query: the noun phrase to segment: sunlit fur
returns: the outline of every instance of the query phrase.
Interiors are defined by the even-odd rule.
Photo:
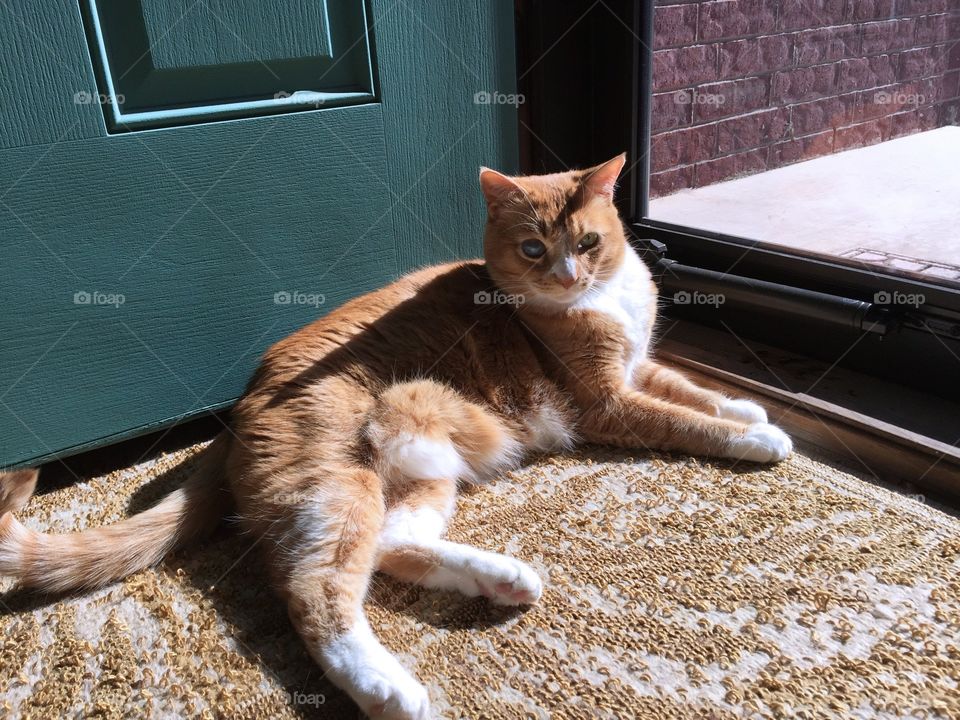
[[[613,185],[595,169],[550,175],[510,178],[488,170],[481,172],[481,184],[488,202],[489,218],[484,237],[485,256],[491,277],[505,293],[523,297],[525,302],[539,309],[558,311],[567,307],[583,294],[611,276],[620,265],[627,248],[622,224],[607,192]],[[547,252],[539,259],[527,258],[521,250],[521,243],[529,239],[539,240],[546,246]],[[596,246],[583,252],[578,249],[579,242],[590,232],[599,234],[600,239]],[[558,276],[572,264],[573,285],[567,288]],[[648,288],[638,288],[638,292],[648,292]]]
[[[650,361],[648,352],[656,314],[656,290],[649,273],[629,246],[611,198],[624,161],[622,156],[594,168],[552,175],[511,178],[483,168],[480,180],[488,211],[483,261],[458,262],[417,271],[378,291],[357,298],[271,347],[231,417],[231,428],[206,449],[203,465],[186,485],[152,509],[110,527],[61,536],[27,530],[9,511],[0,518],[0,573],[15,576],[26,586],[58,591],[103,584],[159,561],[172,548],[203,536],[233,499],[245,530],[259,538],[275,586],[308,650],[329,676],[372,717],[423,718],[429,713],[425,689],[378,643],[362,612],[362,601],[376,568],[409,582],[486,597],[501,605],[536,602],[543,587],[536,573],[520,560],[443,540],[442,533],[453,510],[459,482],[484,482],[522,461],[524,454],[563,449],[579,439],[639,448],[655,448],[773,462],[790,453],[790,441],[755,404],[699,388],[675,372]],[[2,510],[18,510],[29,475],[0,477],[8,501]],[[531,238],[544,244],[543,258],[525,258],[520,245]],[[589,250],[579,245],[588,232],[599,239]]]

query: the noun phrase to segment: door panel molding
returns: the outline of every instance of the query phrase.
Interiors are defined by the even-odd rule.
[[[291,59],[311,56],[329,58],[334,56],[328,5],[327,0],[273,0],[269,5],[257,0],[208,0],[193,5],[167,0],[138,0],[153,66],[158,70],[181,69],[210,65]],[[241,36],[245,26],[256,24],[256,31]],[[215,46],[208,42],[213,37],[218,38]],[[338,42],[350,39],[338,38]]]

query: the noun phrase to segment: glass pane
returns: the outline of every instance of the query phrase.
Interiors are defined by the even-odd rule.
[[[951,0],[842,1],[838,0],[727,0],[701,2],[683,1],[660,3],[655,10],[654,85],[651,148],[650,218],[788,247],[799,253],[826,255],[940,282],[960,284],[960,4]]]

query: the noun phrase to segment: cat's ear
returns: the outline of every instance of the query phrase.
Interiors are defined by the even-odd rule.
[[[612,200],[617,181],[626,161],[626,153],[622,153],[606,162],[587,171],[583,179],[583,185],[590,194],[604,197]]]
[[[481,186],[488,208],[502,202],[515,193],[523,193],[522,188],[510,177],[486,167],[481,167],[479,177]]]

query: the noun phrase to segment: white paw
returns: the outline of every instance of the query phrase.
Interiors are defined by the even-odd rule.
[[[364,700],[358,703],[370,718],[378,720],[427,720],[430,716],[430,707],[426,689],[410,676],[404,672],[402,676],[395,674],[377,673],[364,679],[364,684],[367,685]]]
[[[501,605],[511,605],[530,604],[536,602],[542,594],[542,583],[536,572],[525,563],[509,556],[491,553],[483,553],[468,564],[467,569],[481,594],[490,599],[493,603]]]
[[[339,637],[320,650],[318,659],[325,670],[328,678],[336,685],[347,692],[360,708],[372,718],[380,720],[427,720],[430,716],[429,702],[426,690],[379,642],[373,635],[364,617],[349,632]]]
[[[748,426],[742,434],[734,438],[727,447],[727,457],[764,463],[782,461],[792,452],[792,441],[782,430],[770,424],[759,422]]]
[[[749,400],[741,399],[728,399],[719,407],[719,416],[722,418],[746,424],[759,423],[765,423],[769,420],[766,411],[759,405]]]

